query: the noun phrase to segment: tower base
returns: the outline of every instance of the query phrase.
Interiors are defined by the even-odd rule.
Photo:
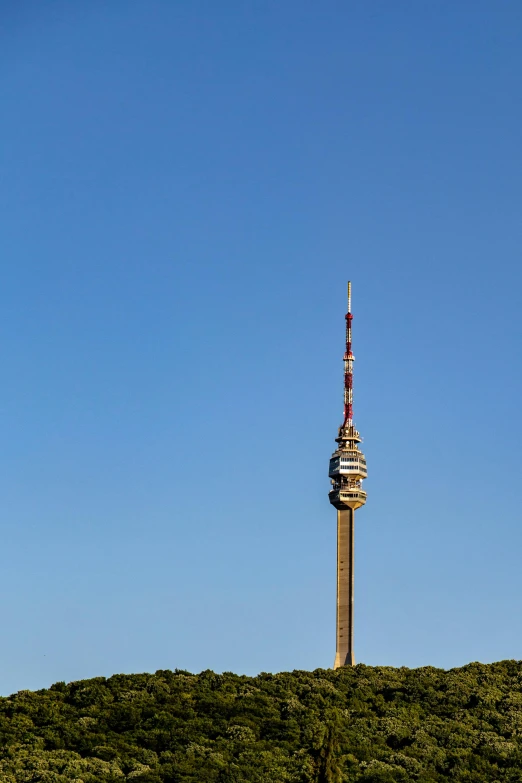
[[[355,659],[353,651],[343,657],[339,652],[336,655],[333,669],[337,669],[343,666],[355,666]]]

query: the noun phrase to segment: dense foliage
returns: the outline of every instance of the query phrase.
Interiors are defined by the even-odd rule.
[[[184,671],[159,671],[154,675],[123,675],[55,685],[39,692],[22,691],[0,701],[0,782],[89,783],[265,783],[313,783],[433,781],[522,781],[522,662],[507,661],[490,665],[473,664],[447,672],[429,667],[415,670],[365,667],[260,675],[254,678],[206,671],[196,676]]]

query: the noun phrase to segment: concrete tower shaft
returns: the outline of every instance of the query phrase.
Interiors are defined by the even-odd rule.
[[[366,503],[366,493],[362,487],[362,482],[367,476],[366,460],[359,446],[362,440],[353,423],[353,367],[354,357],[352,351],[351,283],[348,282],[348,311],[345,317],[346,323],[346,342],[344,358],[344,417],[336,439],[338,446],[330,458],[329,475],[332,485],[329,495],[330,502],[337,510],[337,577],[336,652],[334,668],[345,665],[355,665],[353,643],[354,575],[354,532],[355,510]]]

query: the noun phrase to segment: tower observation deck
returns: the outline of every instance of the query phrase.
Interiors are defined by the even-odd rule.
[[[362,487],[362,482],[367,476],[366,460],[358,445],[363,441],[353,422],[353,369],[352,338],[351,283],[348,282],[348,311],[346,315],[346,345],[344,357],[344,420],[338,431],[337,448],[332,455],[329,465],[329,475],[332,485],[329,494],[330,503],[337,509],[337,591],[336,614],[336,652],[334,668],[355,664],[353,641],[354,579],[354,526],[355,510],[366,503],[366,493]]]

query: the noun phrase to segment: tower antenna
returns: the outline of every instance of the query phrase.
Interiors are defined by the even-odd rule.
[[[344,418],[343,427],[349,426],[353,426],[353,364],[354,358],[352,352],[352,323],[353,317],[351,311],[351,282],[348,282],[348,309],[345,317],[346,323],[346,341],[344,359]]]

